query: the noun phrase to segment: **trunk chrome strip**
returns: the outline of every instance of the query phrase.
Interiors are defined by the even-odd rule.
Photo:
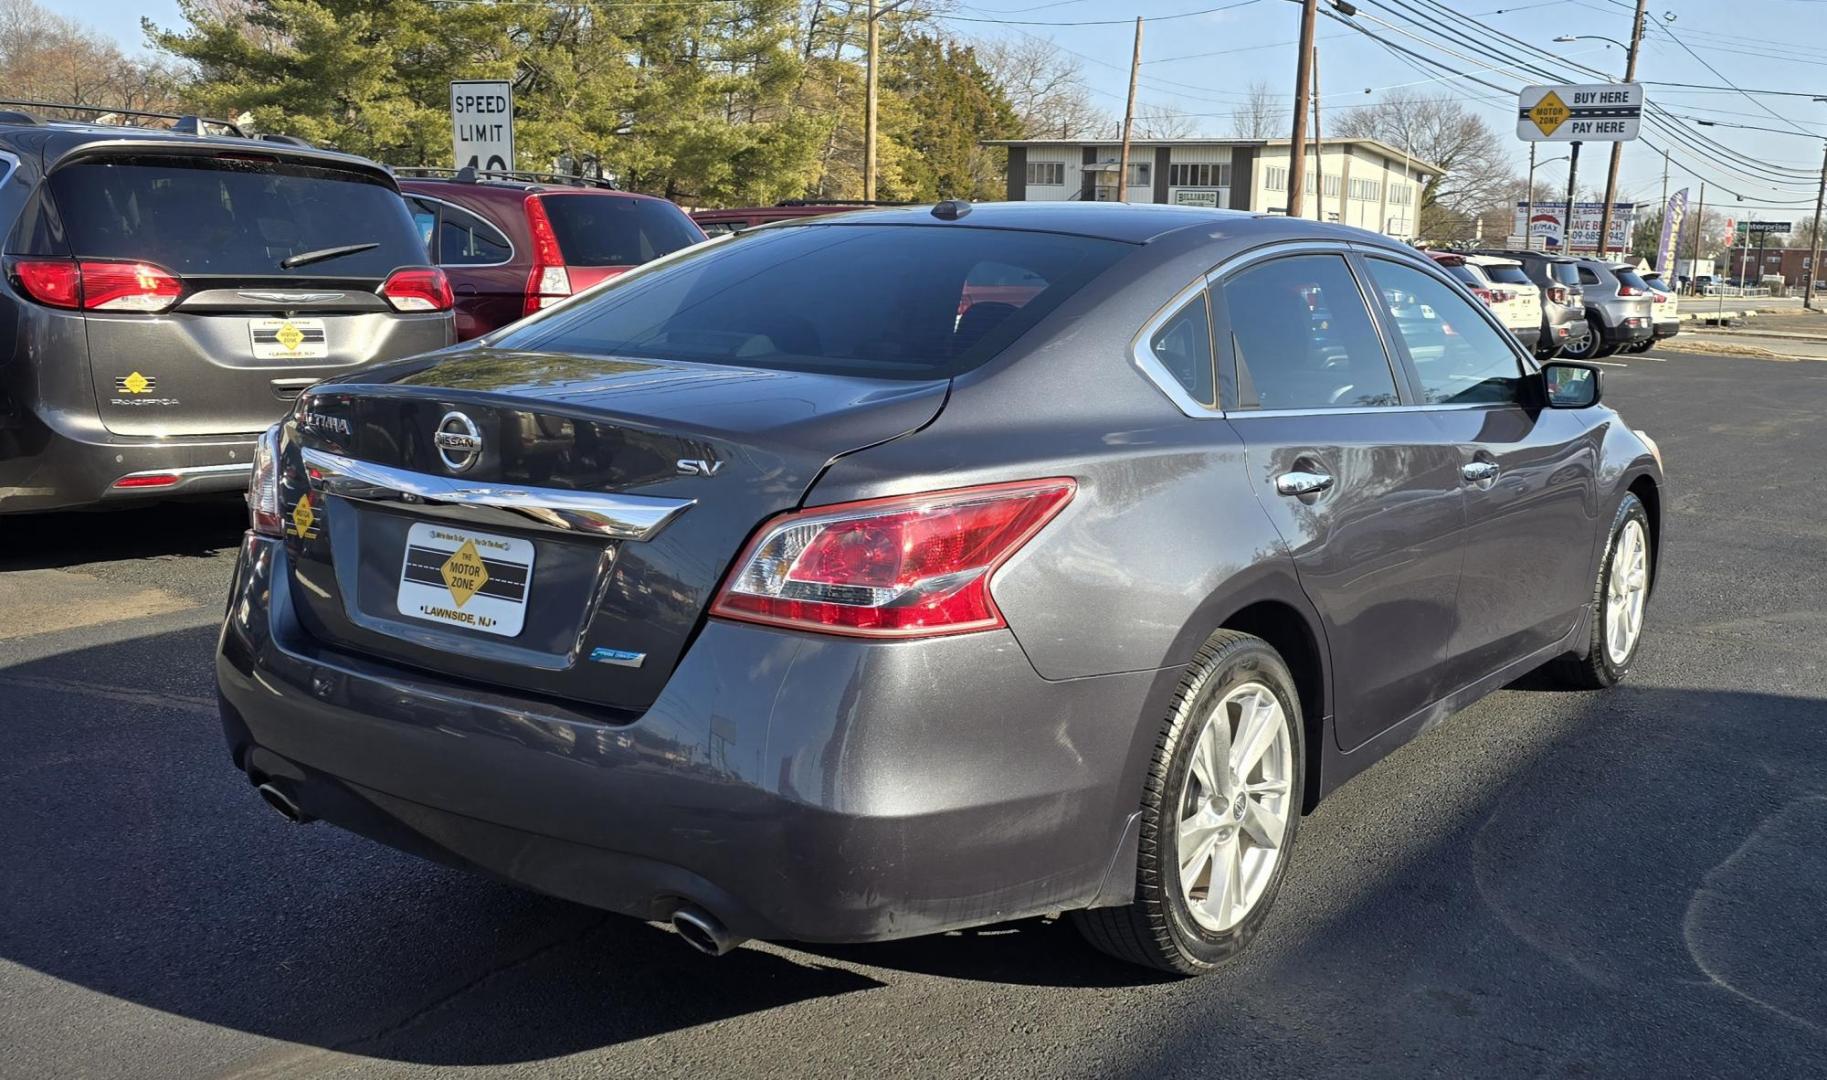
[[[491,518],[505,524],[623,540],[641,541],[650,539],[696,500],[473,483],[394,468],[305,447],[301,454],[313,489],[359,501],[460,509],[467,520],[485,521]]]

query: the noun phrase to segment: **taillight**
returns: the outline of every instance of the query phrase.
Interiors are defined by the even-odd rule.
[[[563,255],[549,218],[537,195],[526,198],[525,208],[533,243],[534,263],[527,283],[523,314],[530,314],[570,296],[572,290]]]
[[[276,537],[284,535],[279,502],[278,479],[278,438],[279,426],[275,425],[264,432],[257,440],[247,496],[250,513],[250,527],[254,533]]]
[[[1474,295],[1489,307],[1495,303],[1495,299],[1492,290],[1482,287],[1478,287],[1474,286],[1469,289]]]
[[[405,312],[447,311],[454,305],[454,297],[446,276],[442,270],[428,267],[414,267],[395,270],[380,287],[379,294],[388,300],[395,310]]]
[[[1633,297],[1645,295],[1643,291],[1628,285],[1620,284],[1618,291],[1618,296],[1623,297]]]
[[[1551,286],[1548,290],[1548,297],[1552,303],[1564,305],[1570,303],[1570,295],[1567,289],[1563,286]]]
[[[184,293],[182,281],[170,272],[150,263],[128,261],[45,259],[16,259],[12,265],[13,277],[30,298],[49,306],[71,309],[141,313],[159,313],[171,308]]]
[[[783,515],[767,524],[743,555],[712,606],[714,616],[829,633],[881,637],[934,636],[992,629],[1007,625],[990,594],[990,580],[996,570],[1065,506],[1077,489],[1073,479],[1058,478],[977,487],[837,505]]]

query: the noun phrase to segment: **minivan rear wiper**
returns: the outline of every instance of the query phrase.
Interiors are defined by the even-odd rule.
[[[308,264],[371,250],[380,246],[378,242],[368,242],[330,247],[288,256],[279,263],[280,268],[289,269]]]

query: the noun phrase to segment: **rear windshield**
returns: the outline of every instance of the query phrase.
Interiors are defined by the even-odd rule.
[[[1488,283],[1470,264],[1460,263],[1442,263],[1441,265],[1453,276],[1459,280],[1471,286],[1482,287]]]
[[[1503,284],[1526,285],[1531,284],[1530,280],[1520,266],[1496,265],[1486,265],[1480,268],[1492,281]]]
[[[55,170],[48,182],[68,236],[72,256],[145,260],[184,276],[210,275],[381,278],[400,266],[427,264],[426,253],[400,195],[380,180],[349,171],[266,160],[150,155],[79,161]],[[286,269],[279,264],[288,257],[340,246],[370,244],[371,248]]]
[[[668,201],[582,193],[545,195],[540,197],[567,265],[588,267],[637,265],[701,241],[702,237],[683,211]]]
[[[1564,262],[1554,262],[1549,264],[1550,273],[1554,280],[1565,285],[1576,285],[1580,283],[1577,264],[1570,261]]]
[[[1640,290],[1649,290],[1649,285],[1634,269],[1614,269],[1614,274],[1622,284]]]
[[[962,227],[832,224],[746,232],[608,287],[595,297],[508,331],[498,344],[504,348],[652,358],[901,379],[945,377],[982,364],[1130,250],[1129,244],[1077,236]]]

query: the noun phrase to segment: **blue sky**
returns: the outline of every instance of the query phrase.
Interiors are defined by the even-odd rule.
[[[1732,128],[1727,123],[1827,134],[1827,104],[1786,97],[1686,88],[1697,84],[1827,95],[1827,0],[1660,0],[1649,5],[1651,21],[1637,75],[1684,86],[1646,86],[1649,98],[1677,115],[1717,122],[1689,137],[1713,140],[1714,157],[1741,156],[1779,175],[1758,178],[1741,166],[1716,164],[1645,127],[1648,138],[1673,150],[1670,191],[1707,181],[1708,205],[1746,216],[1805,218],[1813,212],[1813,181],[1780,173],[1782,169],[1819,175],[1821,138]],[[954,0],[944,21],[959,36],[987,38],[1027,35],[1043,37],[1078,56],[1097,104],[1120,116],[1132,41],[1131,18],[1149,18],[1139,96],[1145,110],[1193,113],[1202,133],[1225,134],[1231,110],[1252,80],[1267,80],[1286,96],[1291,90],[1299,7],[1283,0],[1058,0]],[[1496,36],[1502,33],[1563,58],[1562,70],[1579,63],[1622,77],[1624,50],[1596,40],[1554,44],[1557,34],[1589,34],[1625,39],[1632,5],[1624,0],[1433,0],[1441,7],[1477,20],[1493,31],[1444,42],[1428,28],[1464,30],[1423,0],[1355,0],[1363,29],[1505,88],[1548,81],[1476,52],[1477,43],[1526,56],[1523,46]],[[1348,27],[1322,17],[1319,33],[1324,113],[1370,102],[1398,87],[1459,93],[1510,141],[1519,170],[1526,161],[1527,145],[1513,140],[1514,104],[1508,95],[1406,60]],[[140,16],[171,26],[182,22],[175,0],[51,0],[46,5],[140,49]],[[1641,142],[1626,145],[1620,196],[1654,202],[1662,191],[1662,155]],[[1603,183],[1604,147],[1588,146],[1582,162],[1582,185]],[[1539,180],[1564,180],[1564,162],[1545,167]],[[1463,55],[1464,60],[1441,52],[1440,43]],[[1544,159],[1565,152],[1543,146]]]

